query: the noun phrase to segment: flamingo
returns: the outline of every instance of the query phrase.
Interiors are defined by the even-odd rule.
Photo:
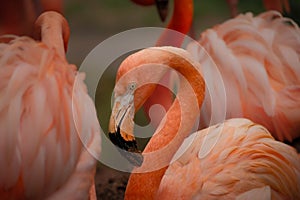
[[[300,137],[300,70],[299,66],[300,54],[300,30],[297,24],[290,19],[282,17],[281,14],[275,11],[268,11],[255,17],[250,13],[234,18],[203,32],[198,41],[201,46],[192,44],[187,48],[202,65],[202,70],[206,71],[205,76],[210,83],[207,83],[217,87],[218,82],[214,76],[214,72],[207,59],[207,56],[203,56],[204,51],[209,54],[217,66],[221,73],[222,78],[225,84],[226,98],[219,98],[219,103],[223,102],[226,106],[226,119],[241,117],[245,117],[267,128],[275,138],[281,141],[287,141],[291,142],[296,138]],[[209,125],[211,118],[210,101],[208,95],[203,106],[201,121],[205,127]],[[213,119],[212,124],[221,122],[224,119],[216,117],[218,119]],[[218,92],[212,89],[209,94],[216,97]],[[214,114],[221,116],[223,111],[217,109]]]
[[[0,13],[0,35],[4,34],[27,35],[31,35],[34,22],[41,13],[45,11],[54,11],[62,13],[63,11],[63,0],[20,0],[22,1],[16,0],[11,0],[9,1],[5,1],[1,2]]]
[[[19,37],[11,35],[1,36],[0,51],[0,131],[0,199],[88,199],[90,191],[91,200],[95,198],[93,182],[96,168],[96,160],[94,156],[100,155],[100,128],[92,99],[88,96],[86,87],[84,83],[84,74],[77,72],[75,65],[68,64],[65,55],[65,51],[69,36],[69,29],[67,21],[58,12],[50,11],[42,14],[35,23],[36,37],[42,40],[38,41],[26,36]]]
[[[226,119],[242,117],[248,118],[254,122],[265,126],[277,140],[291,142],[300,136],[300,79],[299,59],[300,39],[300,33],[298,25],[290,19],[282,17],[281,13],[274,11],[269,11],[255,17],[250,13],[238,16],[203,32],[197,42],[204,47],[202,48],[198,45],[189,45],[187,49],[197,58],[206,73],[204,75],[211,82],[206,85],[219,87],[212,67],[208,63],[205,51],[211,56],[221,72],[225,85],[227,96],[219,100],[226,102]],[[202,116],[199,129],[218,123],[222,122],[222,109],[216,111],[217,119],[211,120],[211,103],[209,99],[210,95],[216,97],[220,95],[217,90],[211,90],[212,93],[207,93],[203,106]],[[150,99],[144,105],[147,114],[153,104],[162,104],[167,111],[170,107],[172,98],[169,91],[163,89],[153,94]],[[174,6],[179,6],[174,11],[171,21],[176,18],[178,24],[185,24],[184,19],[182,22],[177,18],[178,14],[184,11],[180,9],[182,4],[187,3],[193,5],[191,0],[175,1]],[[162,116],[155,115],[154,125],[161,120]],[[288,9],[288,1],[286,0],[276,6],[283,5]],[[192,12],[188,11],[185,18],[192,17]],[[175,41],[176,45],[168,44],[175,46],[182,43]],[[264,4],[271,4],[268,0]],[[188,30],[190,26],[187,26],[185,30]]]
[[[271,197],[276,198],[299,199],[300,195],[300,158],[294,148],[275,140],[265,128],[246,119],[232,119],[193,134],[188,137],[199,112],[205,93],[205,85],[197,61],[193,60],[192,56],[185,50],[173,47],[152,47],[133,54],[123,61],[118,70],[115,89],[115,100],[109,124],[110,137],[113,143],[126,150],[137,153],[136,159],[140,159],[133,133],[133,119],[135,111],[139,109],[153,91],[154,85],[149,83],[158,83],[168,68],[161,67],[166,65],[174,69],[181,74],[179,91],[174,102],[146,147],[143,153],[143,161],[141,166],[133,170],[126,189],[125,199],[232,199],[236,197],[240,199],[246,199],[250,197]]]

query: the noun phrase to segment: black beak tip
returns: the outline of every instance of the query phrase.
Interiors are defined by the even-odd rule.
[[[157,9],[161,20],[164,22],[165,21],[168,14],[168,6],[169,0],[155,0]]]
[[[143,162],[143,156],[140,150],[138,150],[136,141],[135,140],[129,141],[125,140],[121,135],[120,132],[120,128],[118,128],[118,130],[114,133],[109,133],[109,137],[113,144],[120,148],[118,148],[118,150],[122,156],[126,158],[129,162],[135,166],[141,166]]]

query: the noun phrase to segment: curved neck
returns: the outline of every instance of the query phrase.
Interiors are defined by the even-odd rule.
[[[56,49],[56,50],[60,56],[65,57],[65,51],[67,50],[67,46],[70,33],[69,27],[67,22],[65,18],[60,14],[54,11],[48,11],[39,16],[35,23],[35,35],[36,39],[40,40],[48,46],[48,47]]]
[[[157,43],[157,46],[171,46],[180,47],[183,41],[185,36],[189,31],[192,25],[193,13],[193,0],[174,0],[174,8],[172,17],[168,25],[167,24],[167,28],[160,37]],[[171,29],[179,32],[183,34],[182,35],[178,34],[171,34],[173,33],[167,30]]]
[[[155,64],[157,59],[158,64],[165,64],[174,69],[180,73],[180,87],[175,100],[168,112],[146,147],[143,153],[144,161],[141,167],[134,170],[129,180],[126,191],[125,199],[134,199],[138,198],[149,199],[153,199],[158,189],[162,177],[173,156],[185,138],[190,132],[199,113],[199,110],[204,97],[205,87],[201,74],[193,64],[183,55],[179,56],[178,52],[168,51],[170,47],[168,48],[153,48],[145,50],[141,53],[146,55],[136,55],[143,58],[147,57],[151,59],[153,55],[155,57],[155,61],[151,60],[151,63]],[[140,92],[137,90],[135,96],[139,96]],[[131,60],[130,63],[134,65]]]

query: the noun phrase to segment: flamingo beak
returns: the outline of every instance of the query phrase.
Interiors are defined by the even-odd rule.
[[[156,6],[161,20],[164,22],[167,16],[168,12],[168,6],[169,0],[155,0]]]
[[[133,97],[127,94],[123,96],[117,97],[113,107],[112,113],[110,118],[109,127],[109,137],[112,143],[117,146],[120,153],[131,163],[135,166],[141,166],[143,161],[143,157],[140,150],[138,150],[137,145],[135,138],[132,133],[133,133],[134,122],[133,120],[135,111],[134,113]],[[132,101],[128,100],[132,98]]]

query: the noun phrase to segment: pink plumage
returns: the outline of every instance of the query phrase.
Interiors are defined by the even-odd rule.
[[[93,183],[96,164],[96,160],[93,156],[98,156],[100,152],[100,129],[93,102],[87,93],[87,89],[84,83],[84,74],[77,72],[75,65],[68,64],[63,52],[63,44],[56,40],[51,43],[38,42],[28,37],[2,36],[1,40],[6,42],[0,43],[0,159],[0,199],[87,199]],[[49,12],[41,16],[48,22],[60,23],[65,20],[55,12]],[[46,33],[42,29],[42,42],[44,37]],[[60,45],[62,51],[58,51],[56,44]],[[58,29],[55,35],[61,35]],[[56,36],[49,34],[52,38]]]
[[[197,132],[187,138],[177,152],[162,179],[160,185],[157,195],[157,199],[257,199],[300,199],[300,159],[295,149],[281,142],[275,140],[265,128],[246,119],[231,119],[222,123]]]
[[[282,141],[285,140],[291,141],[300,136],[300,70],[299,66],[300,56],[300,31],[298,26],[290,19],[282,17],[280,13],[274,11],[270,11],[261,14],[255,17],[250,13],[236,17],[212,28],[202,33],[199,42],[202,48],[191,43],[188,49],[202,65],[204,76],[209,85],[216,87],[222,87],[222,82],[216,76],[205,52],[212,58],[221,74],[222,80],[224,83],[226,96],[217,99],[220,105],[226,105],[226,119],[237,117],[243,117],[248,118],[266,127],[272,134],[276,138]],[[210,94],[206,96],[203,109],[201,114],[202,125],[206,126],[210,123],[214,124],[222,121],[222,113],[225,109],[218,109],[213,112],[217,117],[210,121],[212,115],[211,108],[210,95],[214,96],[218,96],[218,90],[209,90]]]

